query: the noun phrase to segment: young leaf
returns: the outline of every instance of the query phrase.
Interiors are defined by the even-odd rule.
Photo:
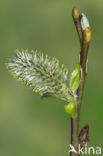
[[[36,52],[32,51],[29,54],[27,50],[20,50],[22,51],[17,50],[16,54],[17,55],[13,57],[7,65],[10,70],[17,79],[23,82],[27,85],[31,87],[32,87],[34,92],[38,92],[40,95],[45,97],[48,96],[52,96],[70,102],[68,101],[73,101],[74,97],[69,93],[69,89],[66,84],[66,82],[68,79],[68,72],[67,68],[64,67],[64,65],[60,66],[59,63],[59,62],[56,58],[52,58],[46,55],[45,57],[43,54],[43,53],[35,51]]]
[[[73,91],[71,92],[76,92],[76,91],[78,88],[80,83],[81,77],[81,68],[79,64],[78,63],[74,71],[72,72],[70,80],[70,89]]]

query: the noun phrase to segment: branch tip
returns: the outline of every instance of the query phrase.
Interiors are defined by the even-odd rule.
[[[79,11],[76,7],[74,8],[73,8],[72,12],[72,16],[74,20],[78,19],[79,17]]]

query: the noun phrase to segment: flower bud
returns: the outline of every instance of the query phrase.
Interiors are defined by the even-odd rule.
[[[90,27],[89,20],[88,19],[84,13],[81,13],[82,18],[81,19],[81,25],[83,32],[86,28]]]
[[[92,37],[92,33],[90,28],[86,28],[83,32],[84,40],[89,43],[90,42]]]
[[[72,13],[73,20],[74,19],[78,19],[79,17],[79,12],[77,8],[73,8]]]
[[[65,106],[65,110],[67,113],[68,114],[73,118],[77,117],[76,116],[76,101],[75,103],[74,101],[69,103]]]

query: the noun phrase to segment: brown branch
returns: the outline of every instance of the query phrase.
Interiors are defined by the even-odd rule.
[[[87,58],[89,45],[91,38],[91,31],[90,27],[85,29],[85,30],[82,29],[81,22],[82,15],[80,15],[78,9],[76,8],[74,8],[72,12],[73,19],[76,27],[76,29],[78,33],[79,38],[81,47],[80,58],[80,63],[82,71],[82,77],[79,87],[77,91],[77,117],[73,119],[71,119],[71,143],[76,150],[77,151],[78,151],[79,139],[79,122],[80,114],[80,110],[82,99],[84,86],[86,78],[87,72]],[[70,156],[78,156],[80,155],[72,152],[71,151]]]

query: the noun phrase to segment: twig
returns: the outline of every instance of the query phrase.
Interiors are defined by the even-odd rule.
[[[82,71],[82,77],[79,87],[77,91],[77,117],[73,119],[71,119],[71,143],[78,153],[79,137],[79,122],[80,114],[80,110],[82,99],[84,86],[87,73],[87,58],[89,45],[91,38],[91,31],[90,27],[85,28],[85,29],[84,31],[81,25],[81,21],[82,15],[80,15],[78,9],[76,8],[74,8],[72,12],[72,14],[74,21],[78,34],[80,42],[81,47],[80,58],[80,63]],[[79,156],[79,152],[78,154],[72,152],[71,151],[70,156]]]

